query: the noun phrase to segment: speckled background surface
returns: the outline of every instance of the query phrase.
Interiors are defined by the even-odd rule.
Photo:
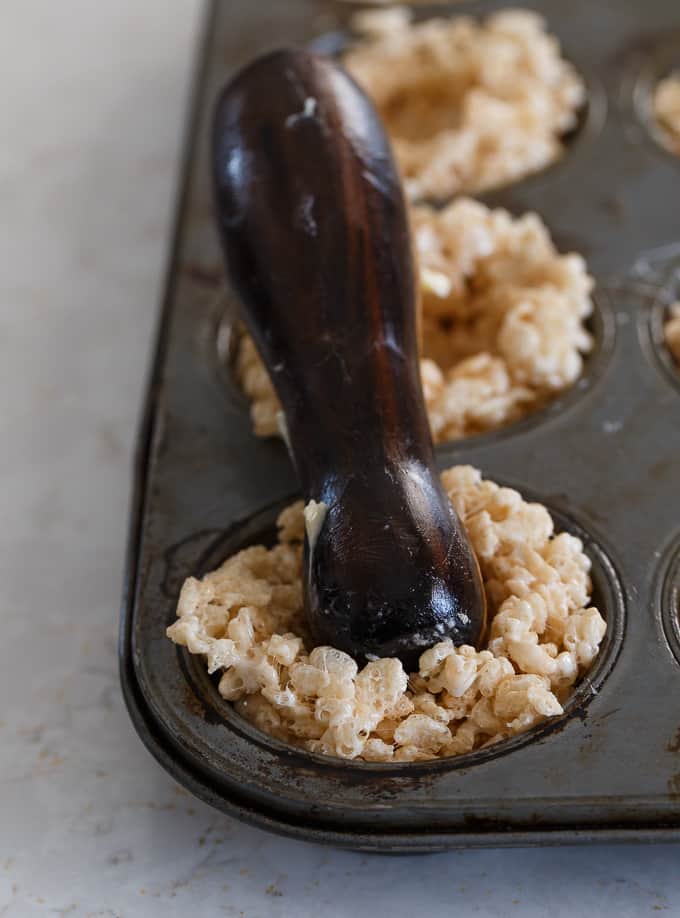
[[[241,918],[389,915],[533,915],[540,916],[680,914],[680,846],[462,852],[415,858],[369,857],[276,838],[225,819],[178,788],[144,750],[127,718],[118,684],[116,642],[133,439],[162,277],[176,180],[182,119],[201,4],[196,0],[175,3],[129,0],[3,0],[0,33],[0,108],[4,130],[0,154],[0,419],[1,621],[0,658],[0,916],[232,915]]]

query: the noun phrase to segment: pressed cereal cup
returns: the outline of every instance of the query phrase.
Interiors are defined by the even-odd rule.
[[[310,840],[382,852],[428,851],[457,846],[680,838],[679,726],[678,513],[680,486],[680,394],[670,367],[660,363],[659,305],[673,302],[672,278],[678,242],[675,165],[631,127],[637,115],[619,104],[631,68],[625,51],[633,45],[638,27],[661,32],[680,27],[679,12],[666,0],[646,0],[637,26],[628,3],[565,5],[556,0],[535,3],[566,48],[577,47],[584,72],[593,71],[607,91],[610,113],[597,131],[567,152],[559,167],[484,197],[516,213],[535,209],[552,229],[559,244],[583,252],[597,280],[606,360],[597,356],[589,383],[566,396],[564,405],[505,432],[445,444],[437,450],[440,467],[468,463],[548,506],[558,528],[580,534],[592,563],[593,600],[608,621],[606,641],[590,673],[575,688],[564,715],[505,742],[465,756],[408,764],[367,764],[314,755],[278,742],[247,723],[220,697],[203,664],[166,640],[182,580],[215,567],[232,551],[267,537],[278,509],[296,492],[295,477],[282,442],[253,438],[245,404],[216,360],[217,308],[224,282],[212,211],[207,144],[212,104],[219,86],[244,60],[273,45],[304,43],[343,27],[345,4],[308,0],[262,5],[236,0],[212,5],[198,81],[174,251],[138,454],[120,647],[122,685],[133,722],[153,755],[187,788],[221,810],[270,830]],[[483,13],[501,6],[498,2],[438,4],[435,13]]]
[[[481,443],[492,442],[530,430],[571,409],[597,385],[605,374],[615,346],[616,322],[614,305],[610,291],[603,289],[594,291],[592,299],[592,313],[583,324],[592,341],[591,349],[584,355],[581,373],[574,382],[555,394],[544,404],[531,410],[520,418],[503,423],[488,430],[443,439],[440,444],[454,443],[460,449]],[[225,292],[218,295],[213,303],[214,325],[214,351],[209,355],[223,381],[225,398],[234,404],[247,416],[251,409],[251,403],[243,388],[237,372],[238,349],[243,333],[238,323],[238,310],[233,298]],[[663,328],[667,310],[662,306],[655,306],[653,317],[650,321],[649,331],[662,363],[675,375],[675,363],[663,342]]]
[[[422,316],[423,340],[422,357],[430,358],[426,394],[435,442],[526,428],[568,405],[599,376],[610,340],[611,324],[605,295],[590,298],[594,312],[590,318],[582,318],[583,284],[588,281],[587,266],[567,268],[569,239],[555,250],[550,237],[551,226],[528,227],[535,216],[518,209],[498,210],[472,205],[485,214],[470,214],[469,188],[465,185],[451,201],[445,194],[416,199],[413,215],[414,245],[425,276],[439,274],[453,291],[459,287],[474,292],[459,299],[424,294]],[[230,395],[234,395],[233,381],[248,394],[255,433],[260,436],[278,435],[276,401],[262,365],[253,353],[243,362],[233,321],[234,302],[230,298],[216,338],[220,361],[232,371],[226,385]],[[587,149],[604,122],[608,100],[597,74],[586,63],[567,78],[584,83],[586,99],[574,103],[575,125],[561,137],[572,156],[577,138]],[[366,41],[371,54],[374,40],[355,27],[354,17],[339,16],[341,28],[331,29],[308,44],[324,54],[343,55]],[[512,359],[518,348],[510,341],[524,325],[517,320],[520,303],[528,309],[530,325],[543,341],[534,359]],[[547,170],[551,182],[565,161],[567,154],[540,166],[520,171],[518,176],[500,178],[492,184],[497,193],[504,185],[530,183],[538,189]],[[414,25],[398,30],[409,34],[432,21],[437,25],[449,22],[445,11],[418,8],[407,11]],[[481,41],[503,39],[486,23],[481,32],[473,30],[466,41],[466,62],[475,69]],[[552,47],[530,15],[520,10],[519,15],[535,31],[542,50],[536,60],[547,57],[554,69],[563,67],[558,46]],[[466,343],[465,354],[454,354],[440,322],[461,333]],[[392,12],[383,5],[376,10],[370,4],[361,12],[381,18],[404,14],[405,6]],[[439,244],[433,260],[417,241],[434,234]],[[525,79],[532,74],[521,53],[513,65]],[[450,248],[455,227],[462,228],[467,243]],[[551,310],[559,300],[563,317],[557,327]],[[479,404],[481,389],[490,394],[484,407]],[[500,271],[505,280],[505,292],[494,278]],[[516,266],[516,276],[508,276],[508,262]],[[491,23],[486,9],[478,22]],[[511,104],[521,109],[523,94]],[[487,192],[488,203],[493,205],[493,190]],[[496,52],[495,45],[486,52],[492,59]],[[403,73],[405,66],[385,68]],[[371,74],[362,74],[370,87]],[[530,81],[549,82],[532,75]],[[498,137],[509,132],[496,128]],[[585,342],[592,335],[592,350]],[[507,259],[513,249],[518,257]],[[526,47],[527,36],[518,40]],[[465,317],[475,316],[471,325]]]
[[[592,605],[604,611],[607,617],[607,631],[596,659],[586,674],[573,688],[564,706],[564,713],[506,740],[499,741],[470,753],[407,765],[429,771],[438,764],[445,771],[453,766],[461,768],[509,752],[535,739],[562,729],[569,717],[582,715],[590,701],[598,694],[619,653],[625,628],[625,598],[622,584],[606,551],[592,536],[561,511],[550,509],[557,532],[567,532],[580,538],[591,563]],[[265,509],[218,538],[202,552],[193,567],[194,575],[199,577],[215,569],[227,558],[252,544],[274,545],[276,538],[276,517],[294,498]],[[264,746],[290,751],[290,746],[263,732],[239,715],[230,702],[221,697],[217,689],[219,675],[209,676],[202,656],[178,648],[184,674],[198,702],[208,700],[216,716],[231,728],[245,733]],[[336,766],[347,765],[392,771],[404,770],[405,763],[370,763],[359,760],[353,761],[306,752],[298,747],[298,754],[322,764],[334,761]],[[178,565],[177,579],[183,576],[186,559]],[[175,572],[173,561],[169,570],[171,578]],[[524,495],[533,499],[536,495]]]
[[[460,187],[427,188],[417,192],[411,190],[406,176],[406,195],[415,201],[443,205],[455,195],[471,194],[478,198],[507,186],[529,181],[540,181],[543,175],[559,168],[565,157],[598,133],[606,116],[607,96],[599,77],[587,58],[581,59],[578,41],[552,51],[555,63],[561,60],[577,81],[583,84],[583,97],[570,105],[572,123],[559,128],[555,125],[551,132],[556,144],[555,149],[544,160],[531,164],[527,161],[521,163],[516,171],[512,169],[505,175],[490,175],[478,185],[464,178]],[[370,91],[361,67],[355,68],[351,60],[353,50],[363,44],[375,42],[377,31],[364,26],[362,21],[371,18],[376,22],[391,16],[406,16],[414,30],[434,19],[446,23],[450,18],[475,17],[481,23],[494,13],[512,9],[512,5],[445,0],[434,2],[411,2],[397,5],[336,0],[337,21],[334,28],[311,40],[310,47],[320,53],[336,56],[349,55],[348,67],[353,76]],[[416,74],[412,82],[403,77],[405,69],[403,62],[386,63],[384,70],[395,70],[399,77],[399,85],[405,89],[412,88],[412,104],[418,105],[422,90]],[[519,77],[536,78],[537,90],[544,88],[545,76],[536,76],[529,65],[528,71]],[[379,82],[386,77],[379,67],[375,74]],[[447,54],[455,61],[456,49],[452,48]],[[535,137],[534,146],[540,145],[545,138]],[[462,104],[453,91],[453,105]],[[544,111],[541,120],[546,121],[552,113]],[[489,121],[493,122],[499,115],[489,112]],[[468,85],[462,92],[463,99],[470,90]],[[446,75],[442,72],[442,84],[446,87]],[[531,154],[528,147],[524,152],[523,158]],[[428,139],[427,131],[419,139]],[[425,80],[425,92],[430,83]],[[506,126],[506,132],[516,127]],[[525,64],[518,63],[519,71]],[[349,2],[349,9],[343,7]]]

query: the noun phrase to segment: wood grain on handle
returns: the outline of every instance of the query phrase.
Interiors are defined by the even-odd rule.
[[[260,59],[240,73],[224,90],[217,107],[214,132],[214,161],[218,219],[230,277],[242,301],[244,318],[269,371],[285,412],[290,445],[305,500],[322,501],[329,509],[314,545],[306,544],[306,609],[314,637],[360,657],[396,655],[412,666],[421,650],[448,635],[458,643],[476,643],[484,629],[485,601],[476,561],[435,470],[433,450],[419,377],[415,323],[416,287],[405,203],[388,141],[371,103],[344,71],[328,60],[300,51],[279,51]]]

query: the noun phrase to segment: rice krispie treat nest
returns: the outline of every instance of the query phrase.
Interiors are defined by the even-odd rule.
[[[433,19],[411,25],[409,14],[403,9],[362,13],[354,21],[368,37],[346,53],[343,64],[372,98],[390,135],[408,196],[413,199],[428,197],[442,199],[461,192],[476,192],[505,184],[541,169],[562,156],[562,137],[577,125],[577,113],[585,101],[585,86],[574,68],[561,57],[558,41],[546,32],[546,23],[540,15],[526,10],[508,10],[494,14],[481,22],[467,16]]]
[[[592,312],[591,292],[593,284],[582,258],[575,254],[559,255],[544,224],[535,213],[515,219],[504,209],[493,210],[464,197],[440,211],[421,205],[411,208],[413,239],[419,267],[422,308],[422,350],[421,373],[433,439],[440,442],[498,428],[538,410],[574,383],[582,372],[583,355],[591,349],[592,340],[583,323]],[[268,375],[249,336],[245,335],[239,341],[235,372],[250,401],[254,432],[259,436],[279,435],[277,416],[280,406]]]
[[[680,365],[680,302],[676,302],[670,307],[667,320],[664,329],[664,335],[666,344],[676,362]]]
[[[676,72],[659,82],[655,90],[653,101],[654,113],[662,133],[665,145],[675,154],[680,155],[680,72]]]
[[[270,550],[261,545],[242,550],[200,581],[190,577],[181,589],[176,622],[166,630],[170,639],[205,657],[210,673],[220,672],[219,693],[235,705],[236,710],[264,732],[313,752],[378,762],[423,760],[465,753],[515,735],[559,714],[571,688],[594,662],[607,627],[598,610],[590,606],[590,563],[578,539],[566,533],[555,534],[551,517],[544,506],[525,502],[517,492],[483,480],[475,468],[460,465],[443,473],[442,481],[466,529],[482,570],[491,618],[487,648],[479,651],[469,646],[455,647],[447,639],[421,655],[418,672],[407,676],[399,660],[392,658],[375,659],[360,669],[350,656],[332,647],[311,648],[304,623],[301,574],[304,527],[302,502],[296,503],[279,515],[279,542]]]

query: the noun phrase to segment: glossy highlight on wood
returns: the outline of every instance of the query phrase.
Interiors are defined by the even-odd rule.
[[[328,508],[317,535],[305,540],[305,605],[313,637],[362,659],[396,655],[411,669],[422,651],[447,636],[457,643],[478,644],[485,630],[485,598],[477,563],[437,473],[419,377],[415,320],[416,287],[406,208],[388,141],[372,104],[348,75],[332,61],[301,51],[277,51],[250,64],[223,91],[216,109],[213,144],[217,215],[230,279],[242,302],[243,316],[269,371],[284,410],[289,444],[305,500],[323,502]]]

